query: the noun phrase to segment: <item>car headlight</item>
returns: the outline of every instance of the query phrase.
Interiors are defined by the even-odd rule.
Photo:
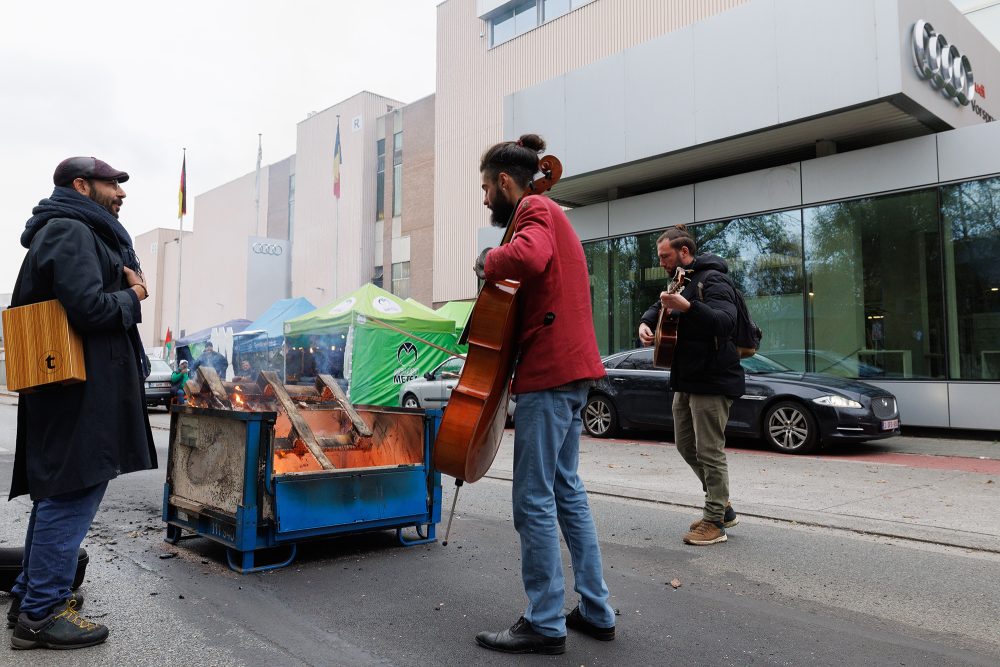
[[[813,399],[813,402],[817,404],[839,408],[850,408],[859,409],[863,407],[859,402],[837,395],[827,395]]]

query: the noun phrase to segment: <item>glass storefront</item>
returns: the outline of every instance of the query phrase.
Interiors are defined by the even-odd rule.
[[[994,258],[1000,256],[1000,179],[988,179],[955,185],[689,226],[701,253],[710,252],[725,258],[754,318],[764,331],[761,353],[792,368],[861,379],[968,380],[1000,380],[1000,264]],[[636,347],[639,319],[669,281],[655,257],[658,231],[585,243],[589,266],[596,332],[602,354],[608,354]]]

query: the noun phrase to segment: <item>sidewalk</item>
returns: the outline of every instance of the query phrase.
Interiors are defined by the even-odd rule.
[[[967,458],[899,453],[881,453],[869,446],[829,455],[795,456],[748,449],[730,449],[728,457],[732,503],[741,517],[755,517],[1000,553],[1000,517],[991,510],[1000,503],[1000,458]],[[692,520],[698,517],[703,503],[703,493],[692,472],[671,443],[622,439],[612,440],[582,438],[579,471],[590,493],[691,508]],[[513,431],[507,431],[488,477],[511,480]]]

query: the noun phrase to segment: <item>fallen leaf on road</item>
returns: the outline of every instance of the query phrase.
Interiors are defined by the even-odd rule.
[[[677,579],[675,578],[670,581],[670,585],[675,589],[676,589],[682,586],[681,582]]]
[[[992,484],[995,482],[991,479],[986,481],[987,484]]]

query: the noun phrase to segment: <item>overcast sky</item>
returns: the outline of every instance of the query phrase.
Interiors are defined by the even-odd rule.
[[[176,227],[182,148],[187,147],[188,212],[184,228],[192,228],[194,196],[256,169],[257,133],[263,133],[263,163],[277,162],[295,152],[296,125],[311,111],[320,111],[364,89],[409,103],[434,91],[436,0],[271,0],[87,3],[47,0],[5,2],[0,27],[0,202],[0,292],[11,292],[24,252],[17,240],[34,204],[52,192],[52,172],[59,161],[71,155],[93,155],[130,174],[120,219],[134,236],[156,227]]]

